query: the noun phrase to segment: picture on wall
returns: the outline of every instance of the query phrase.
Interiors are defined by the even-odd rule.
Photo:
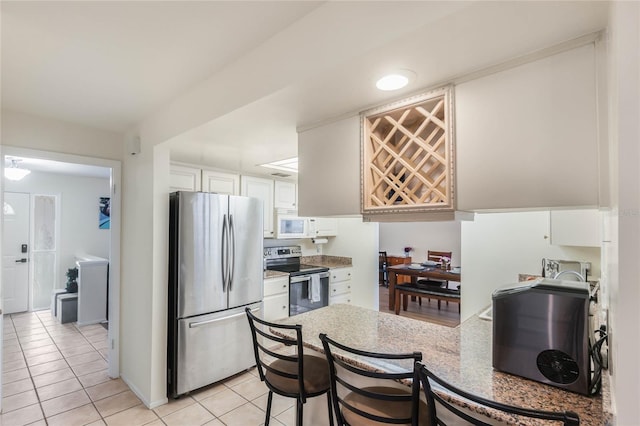
[[[110,197],[100,197],[99,208],[99,229],[110,229]]]

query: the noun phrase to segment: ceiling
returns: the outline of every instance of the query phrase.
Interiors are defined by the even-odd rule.
[[[71,163],[34,158],[24,157],[12,155],[5,155],[4,168],[12,167],[14,160],[17,167],[26,169],[35,172],[62,174],[80,177],[89,177],[105,179],[109,179],[111,175],[111,169],[107,167]]]
[[[1,1],[2,47],[2,108],[122,132],[147,119],[188,91],[196,91],[206,80],[218,77],[220,86],[237,88],[238,96],[231,100],[221,92],[217,112],[194,128],[169,140],[173,160],[256,174],[263,173],[256,165],[297,155],[297,130],[366,109],[501,62],[605,28],[607,22],[608,2],[487,2],[483,1],[353,2],[261,1],[211,2],[43,2]],[[393,69],[410,69],[417,75],[408,87],[395,93],[379,92],[373,84],[380,75]],[[244,74],[229,72],[250,58],[252,82]],[[245,96],[250,87],[254,96]]]

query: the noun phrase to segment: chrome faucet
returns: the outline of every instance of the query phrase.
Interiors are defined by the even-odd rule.
[[[574,275],[579,278],[579,281],[584,282],[585,280],[585,278],[579,273],[575,271],[571,270],[566,270],[556,274],[554,277],[554,279],[560,279],[561,276],[565,274],[569,274]]]

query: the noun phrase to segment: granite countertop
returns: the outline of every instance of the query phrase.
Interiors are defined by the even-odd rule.
[[[280,277],[288,277],[289,275],[288,273],[284,272],[277,271],[271,270],[264,270],[263,273],[263,277],[264,279]]]
[[[474,394],[503,403],[537,410],[556,411],[572,410],[578,414],[582,425],[604,425],[606,418],[603,408],[603,396],[589,397],[512,375],[496,371],[492,368],[492,323],[474,316],[455,328],[447,327],[349,305],[337,304],[279,321],[286,324],[302,324],[305,346],[323,353],[319,333],[325,333],[334,340],[356,348],[376,352],[391,353],[421,351],[425,363],[435,374],[454,385]],[[510,423],[514,422],[514,418],[504,413],[490,412],[491,417]],[[608,384],[606,371],[603,375],[603,395],[608,395]],[[523,424],[531,425],[544,424],[534,419],[527,419]],[[358,363],[355,357],[352,361]]]
[[[352,262],[351,258],[347,257],[332,256],[326,255],[315,255],[313,256],[303,256],[301,259],[301,263],[306,264],[330,268],[350,267],[352,266]]]

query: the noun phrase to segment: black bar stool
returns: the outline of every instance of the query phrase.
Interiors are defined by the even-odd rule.
[[[266,385],[269,390],[265,422],[265,426],[269,425],[273,393],[296,399],[296,425],[301,426],[303,417],[303,406],[308,398],[327,394],[327,400],[330,426],[333,426],[331,400],[329,395],[330,381],[328,364],[325,359],[304,354],[302,340],[302,325],[281,325],[267,322],[253,315],[248,307],[246,312],[251,330],[256,363],[260,378]],[[269,329],[282,330],[288,333],[294,332],[295,337],[287,338],[275,336]]]

